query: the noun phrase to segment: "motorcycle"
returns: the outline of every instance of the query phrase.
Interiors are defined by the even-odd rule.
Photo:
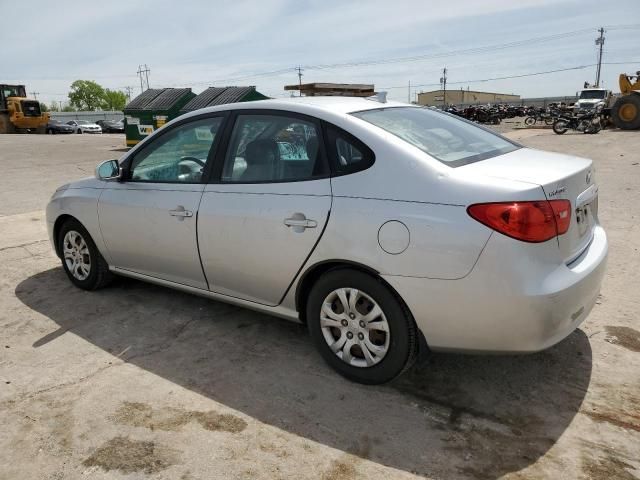
[[[569,116],[568,115],[562,116],[555,120],[552,128],[555,133],[560,135],[566,133],[569,129],[586,134],[597,134],[602,128],[600,113],[598,110],[593,112],[581,115]]]

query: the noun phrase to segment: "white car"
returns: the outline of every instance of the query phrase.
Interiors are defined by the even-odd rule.
[[[420,351],[533,352],[550,347],[570,334],[587,317],[597,299],[605,269],[608,248],[607,237],[598,220],[598,192],[592,160],[529,149],[484,128],[443,112],[400,103],[337,97],[312,97],[231,104],[198,110],[175,119],[140,142],[120,159],[101,163],[95,177],[60,186],[47,206],[48,234],[71,283],[90,291],[106,285],[114,274],[125,275],[305,323],[323,358],[342,375],[363,383],[387,382],[408,368]]]
[[[72,126],[75,128],[75,132],[79,134],[86,133],[102,134],[102,129],[99,125],[83,120],[72,120],[66,123]]]

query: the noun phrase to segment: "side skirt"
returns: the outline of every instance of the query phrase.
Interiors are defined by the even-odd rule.
[[[111,271],[116,274],[129,277],[143,281],[197,295],[226,303],[235,305],[282,318],[299,323],[301,322],[297,311],[281,306],[268,306],[259,304],[246,300],[213,292],[206,290],[146,275],[116,267],[110,267]]]

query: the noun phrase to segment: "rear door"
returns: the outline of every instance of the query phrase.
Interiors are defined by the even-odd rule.
[[[212,291],[268,305],[277,305],[319,240],[328,218],[331,206],[331,186],[319,122],[311,118],[287,112],[259,110],[235,112],[224,152],[220,155],[213,181],[205,187],[199,211],[198,226],[198,238],[203,267]]]
[[[98,211],[101,231],[113,265],[122,269],[206,290],[208,286],[199,260],[196,230],[196,220],[204,186],[204,173],[217,145],[216,139],[223,121],[223,116],[212,116],[188,121],[172,127],[152,139],[127,160],[127,176],[123,182],[108,182],[99,199]]]

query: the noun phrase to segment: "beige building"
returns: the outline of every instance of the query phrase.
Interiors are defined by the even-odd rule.
[[[498,93],[463,90],[454,90],[446,90],[446,105],[471,104],[478,104],[514,102],[520,101],[520,95]],[[437,106],[445,104],[445,92],[441,90],[417,93],[417,103],[420,105]]]

